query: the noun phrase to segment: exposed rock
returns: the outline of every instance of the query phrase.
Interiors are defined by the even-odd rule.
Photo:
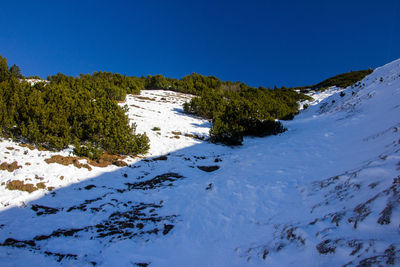
[[[220,167],[216,165],[212,166],[197,166],[197,168],[203,171],[208,172],[212,172],[218,170]]]

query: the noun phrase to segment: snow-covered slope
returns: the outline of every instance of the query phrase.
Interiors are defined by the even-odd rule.
[[[206,120],[183,114],[182,104],[188,101],[194,96],[169,91],[157,90],[143,90],[140,96],[127,96],[126,102],[120,105],[128,105],[129,110],[128,114],[129,118],[137,124],[137,133],[146,133],[150,139],[150,148],[149,155],[154,156],[163,154],[197,144],[199,144],[201,139],[206,138],[211,127],[210,123]]]
[[[246,138],[243,147],[233,148],[208,143],[194,138],[205,136],[209,126],[208,122],[182,114],[180,105],[186,96],[164,91],[143,91],[141,97],[128,97],[129,115],[137,124],[137,132],[147,132],[151,140],[150,159],[126,159],[130,166],[86,169],[45,163],[42,156],[48,157],[50,152],[30,151],[25,155],[23,149],[7,140],[1,143],[1,152],[8,152],[0,160],[10,163],[16,159],[23,168],[12,171],[0,171],[2,182],[1,193],[3,206],[0,215],[0,262],[2,266],[24,266],[28,264],[43,266],[61,265],[72,266],[276,266],[362,266],[400,264],[400,80],[400,59],[377,69],[363,80],[360,86],[345,89],[342,94],[335,94],[306,109],[292,121],[284,123],[289,130],[281,135],[263,138]],[[13,191],[4,188],[10,181],[30,176],[31,180],[40,177],[57,188],[51,192],[41,189],[32,193]],[[28,155],[32,155],[30,169],[25,167]],[[62,174],[68,182],[59,182]]]

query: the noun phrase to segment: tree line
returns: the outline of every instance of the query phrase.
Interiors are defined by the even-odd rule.
[[[92,75],[82,75],[75,78],[60,74],[49,77],[49,83],[40,82],[33,85],[21,79],[21,75],[13,75],[12,68],[8,68],[6,59],[0,56],[0,117],[1,135],[17,139],[50,149],[60,150],[71,145],[75,146],[75,153],[82,156],[87,156],[93,159],[97,159],[105,152],[113,154],[134,155],[146,152],[149,147],[148,137],[144,134],[135,134],[135,125],[131,125],[125,113],[125,109],[119,106],[115,100],[123,100],[127,93],[140,93],[140,79],[130,78],[117,74],[97,72]]]
[[[161,75],[134,77],[108,72],[95,72],[91,74],[82,74],[76,77],[68,76],[61,73],[47,77],[48,82],[32,85],[24,80],[19,67],[15,65],[9,67],[6,58],[0,57],[0,119],[1,135],[21,139],[51,149],[63,149],[73,144],[76,154],[96,158],[100,157],[103,152],[115,154],[134,155],[146,152],[149,148],[149,141],[146,134],[135,134],[135,124],[130,125],[124,109],[116,103],[124,100],[127,94],[139,94],[142,89],[163,89],[196,95],[191,101],[184,104],[184,111],[213,121],[210,133],[211,141],[232,145],[240,145],[245,135],[258,136],[275,135],[286,131],[279,120],[292,119],[299,111],[298,102],[311,98],[304,93],[311,89],[321,90],[334,85],[343,87],[353,84],[366,76],[371,70],[351,72],[333,77],[313,86],[290,88],[277,88],[251,87],[241,82],[222,81],[214,76],[206,76],[194,73],[179,79],[165,77]]]

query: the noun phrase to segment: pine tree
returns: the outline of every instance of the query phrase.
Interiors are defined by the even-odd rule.
[[[10,76],[10,73],[8,68],[7,59],[2,57],[0,54],[0,82],[8,80]]]

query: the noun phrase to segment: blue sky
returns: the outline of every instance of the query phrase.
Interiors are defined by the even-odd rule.
[[[216,76],[223,80],[242,81],[253,86],[292,86],[312,84],[334,75],[348,71],[380,66],[400,57],[400,0],[330,1],[216,1],[117,1],[79,1],[5,1],[0,4],[0,54],[8,59],[9,65],[18,64],[25,75],[38,75],[42,77],[60,72],[74,76],[101,70],[136,76],[162,74],[168,77],[180,78],[193,72]]]

